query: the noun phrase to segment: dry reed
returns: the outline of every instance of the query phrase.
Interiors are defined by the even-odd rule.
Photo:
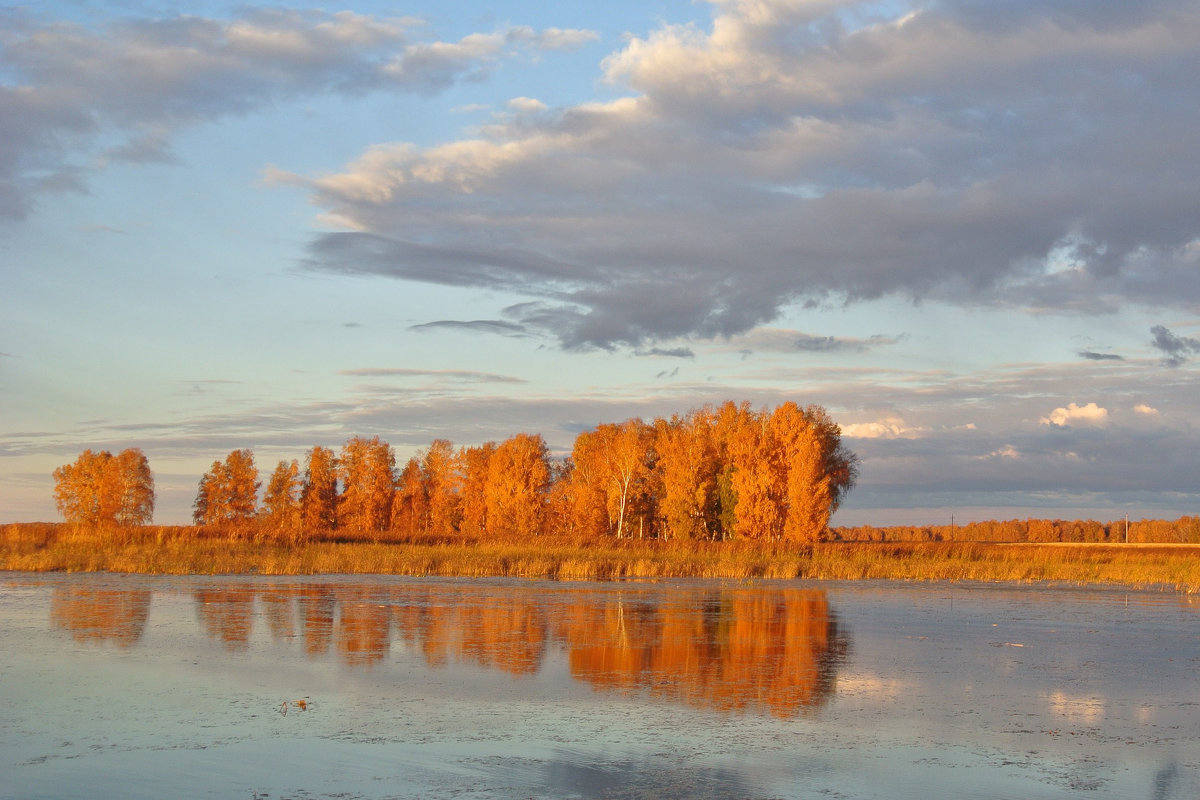
[[[914,581],[962,580],[1110,584],[1200,592],[1200,550],[1194,546],[1077,544],[1067,545],[1005,544],[982,542],[834,542],[800,546],[782,543],[637,540],[633,539],[590,542],[548,537],[510,541],[449,538],[409,541],[346,537],[261,537],[239,532],[163,526],[94,530],[49,523],[0,525],[0,569],[28,571],[111,572],[174,574],[383,574],[481,577],[488,576],[574,580],[690,577],[732,579],[880,579]]]

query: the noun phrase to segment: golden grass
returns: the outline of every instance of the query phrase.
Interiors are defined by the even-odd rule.
[[[358,539],[287,541],[257,538],[239,531],[209,531],[187,527],[155,527],[91,530],[64,524],[13,524],[0,526],[0,569],[28,571],[111,572],[171,574],[375,574],[463,576],[468,577],[501,576],[571,580],[686,577],[733,579],[880,579],[914,581],[957,580],[1111,584],[1200,592],[1200,547],[1185,545],[1060,544],[1052,545],[973,542],[834,542],[799,546],[780,543],[632,540],[585,542],[554,538],[497,541],[448,538],[413,541]]]

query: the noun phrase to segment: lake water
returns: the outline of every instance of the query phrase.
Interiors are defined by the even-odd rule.
[[[601,583],[342,577],[305,578],[169,577],[0,573],[0,798],[889,798],[1200,798],[1200,606],[1174,594],[1011,585],[688,581]]]

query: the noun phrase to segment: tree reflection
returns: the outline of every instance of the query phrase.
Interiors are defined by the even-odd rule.
[[[396,639],[435,669],[463,662],[521,677],[538,673],[552,644],[564,653],[571,675],[601,690],[629,694],[646,693],[656,698],[726,712],[769,713],[782,718],[813,712],[829,700],[850,643],[823,591],[814,589],[702,589],[664,593],[637,588],[616,592],[506,591],[482,594],[458,588],[329,584],[284,587],[245,585],[206,588],[195,593],[200,616],[207,633],[235,650],[248,644],[257,596],[273,640],[302,638],[305,654],[314,658],[333,652],[346,665],[359,668],[383,662]]]
[[[835,686],[836,670],[848,651],[848,638],[840,630],[823,591],[793,589],[778,591],[739,590],[706,592],[687,599],[694,601],[659,607],[617,599],[602,606],[575,609],[565,628],[571,674],[600,688],[624,692],[645,690],[656,696],[725,711],[763,710],[783,718],[818,708],[828,701]]]
[[[151,592],[71,587],[56,587],[52,596],[51,619],[54,625],[63,630],[69,631],[77,641],[110,641],[122,647],[129,647],[138,642],[144,633],[151,602]]]
[[[229,650],[247,649],[253,622],[253,606],[255,591],[254,587],[244,586],[206,587],[195,592],[197,614],[208,635],[222,642]]]

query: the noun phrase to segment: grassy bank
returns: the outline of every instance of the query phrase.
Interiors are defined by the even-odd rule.
[[[675,542],[630,540],[589,543],[543,538],[514,541],[383,541],[357,540],[293,542],[257,541],[235,534],[199,535],[196,528],[154,527],[94,531],[58,524],[11,524],[0,527],[0,569],[31,571],[97,571],[174,574],[376,574],[466,576],[505,576],[572,580],[663,577],[939,580],[1033,581],[1154,587],[1191,592],[1200,591],[1200,548],[1185,545],[1015,544],[969,542],[835,542],[806,546],[745,542]]]

